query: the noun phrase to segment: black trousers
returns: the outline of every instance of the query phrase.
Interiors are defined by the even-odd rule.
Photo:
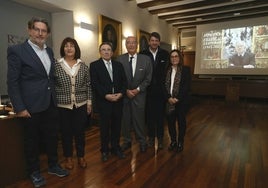
[[[84,157],[85,151],[85,130],[88,120],[87,109],[87,105],[80,106],[82,107],[72,109],[60,108],[59,107],[60,119],[60,124],[62,143],[64,156],[67,157],[72,157],[73,155],[73,137],[75,141],[75,145],[76,153],[77,157]]]
[[[112,104],[112,108],[110,111],[104,110],[100,110],[100,127],[101,151],[102,152],[108,153],[111,149],[111,151],[115,151],[120,150],[120,144],[119,146],[121,129],[122,111],[122,103],[120,102],[121,103],[116,103]],[[111,148],[109,147],[110,144]]]
[[[28,173],[30,174],[35,171],[40,171],[40,162],[39,158],[40,150],[40,143],[43,143],[45,145],[45,149],[48,159],[48,165],[51,166],[57,164],[58,160],[57,150],[58,144],[58,135],[59,125],[58,112],[56,107],[52,103],[47,110],[37,113],[31,114],[31,118],[20,118],[21,122],[24,127],[24,136],[25,154]]]
[[[164,135],[164,126],[165,108],[165,102],[163,98],[159,97],[147,97],[146,100],[146,122],[148,129],[148,133],[147,133],[150,138],[154,138],[157,137],[158,139],[162,139]]]
[[[181,105],[176,105],[175,111],[170,114],[167,115],[168,127],[169,134],[170,136],[171,142],[179,142],[183,143],[186,131],[186,121],[187,109],[185,108]],[[178,129],[177,127],[178,125]]]

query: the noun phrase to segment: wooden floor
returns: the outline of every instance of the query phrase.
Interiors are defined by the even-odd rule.
[[[254,101],[248,100],[243,100],[238,103],[233,104],[227,103],[222,99],[209,98],[211,99],[194,99],[194,104],[188,116],[188,121],[187,134],[185,140],[185,148],[183,152],[178,154],[168,151],[169,140],[166,127],[164,141],[165,149],[158,152],[152,148],[145,153],[140,153],[138,144],[135,141],[131,151],[126,152],[126,159],[119,160],[116,156],[111,156],[108,161],[104,163],[100,161],[99,142],[99,130],[97,126],[92,126],[87,132],[86,158],[89,166],[84,170],[77,167],[70,172],[70,176],[64,178],[60,178],[47,174],[45,158],[42,163],[43,169],[42,173],[47,180],[46,188],[112,188],[116,187],[139,188],[167,188],[171,187],[192,188],[264,188],[268,187],[268,107],[267,100]],[[8,187],[13,188],[17,187],[22,188],[28,188],[33,186],[27,178]],[[63,162],[62,153],[60,150],[60,161]]]

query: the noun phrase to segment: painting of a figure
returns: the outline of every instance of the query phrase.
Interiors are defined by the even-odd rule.
[[[105,25],[102,35],[102,42],[108,42],[112,43],[113,49],[113,51],[116,51],[117,45],[117,36],[115,28],[110,24],[106,24],[108,25]]]
[[[113,48],[113,57],[115,57],[121,54],[121,47],[122,39],[121,41],[122,31],[122,26],[121,22],[117,21],[107,17],[100,15],[99,18],[99,45],[103,42],[109,42],[112,44]]]
[[[142,30],[138,30],[137,33],[138,38],[139,42],[139,52],[143,51],[147,49],[149,45],[149,39],[150,33],[147,32]]]

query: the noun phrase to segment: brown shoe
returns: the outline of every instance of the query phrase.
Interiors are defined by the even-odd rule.
[[[65,160],[65,168],[70,170],[74,168],[74,165],[71,157],[67,157]]]
[[[81,168],[86,168],[87,167],[87,163],[85,159],[83,157],[79,157],[78,159],[78,163]]]

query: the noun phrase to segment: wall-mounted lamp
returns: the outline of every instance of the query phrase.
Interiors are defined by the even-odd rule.
[[[82,22],[80,22],[80,27],[83,29],[89,30],[93,30],[93,25],[88,23]]]

